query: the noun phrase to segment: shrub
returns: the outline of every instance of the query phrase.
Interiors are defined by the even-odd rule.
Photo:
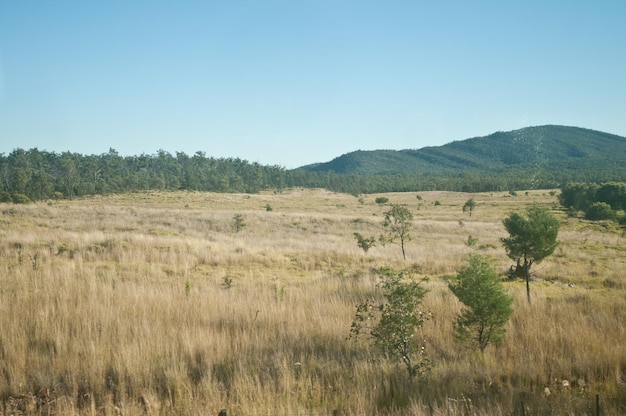
[[[408,271],[397,271],[389,267],[382,267],[376,271],[382,280],[380,285],[384,293],[385,302],[367,301],[357,306],[356,314],[350,332],[350,338],[356,337],[363,333],[369,335],[384,354],[391,359],[402,360],[411,378],[416,376],[421,377],[426,376],[430,368],[430,362],[426,355],[424,346],[417,342],[415,338],[416,331],[423,326],[425,320],[430,316],[421,309],[421,303],[428,290],[422,287],[420,282],[412,279]]]
[[[588,209],[585,214],[586,219],[594,221],[607,220],[612,220],[617,216],[609,204],[605,202],[594,202]]]
[[[364,237],[359,233],[355,232],[354,235],[357,241],[357,245],[362,249],[363,249],[364,253],[367,253],[370,248],[375,246],[376,240],[376,238],[372,236],[368,238]]]
[[[503,339],[505,332],[504,326],[509,319],[513,311],[512,306],[513,298],[505,292],[500,281],[492,267],[486,259],[478,255],[470,255],[469,265],[463,268],[449,283],[449,288],[465,306],[463,310],[459,315],[454,325],[457,338],[464,342],[470,343],[476,346],[482,351],[491,343],[497,344]]]
[[[238,232],[242,230],[246,225],[243,216],[240,214],[235,214],[232,221],[231,226],[234,232]]]
[[[31,202],[30,198],[27,196],[23,194],[13,194],[13,195],[12,199],[15,204],[27,204]]]
[[[377,197],[375,200],[376,203],[380,205],[385,204],[389,202],[389,199],[386,197]]]

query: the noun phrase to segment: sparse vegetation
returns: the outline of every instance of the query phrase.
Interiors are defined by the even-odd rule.
[[[383,224],[386,234],[380,238],[381,242],[390,242],[392,243],[399,240],[403,257],[406,261],[406,253],[405,244],[411,239],[410,232],[412,225],[413,215],[407,207],[397,204],[393,204],[390,210],[384,213],[385,218]]]
[[[476,206],[476,202],[475,202],[474,198],[469,198],[471,199],[467,200],[463,206],[463,212],[469,212],[469,215],[471,218],[472,214],[472,213]]]
[[[426,203],[414,215],[415,239],[406,247],[408,263],[402,260],[396,247],[378,247],[365,257],[354,241],[355,223],[362,235],[378,235],[381,228],[380,206],[360,203],[353,196],[321,190],[286,189],[253,195],[192,192],[149,192],[55,201],[53,205],[39,202],[24,205],[0,204],[0,404],[1,414],[68,415],[216,415],[223,407],[231,414],[331,414],[335,408],[345,415],[508,415],[520,413],[522,397],[528,415],[591,414],[598,393],[603,416],[625,415],[626,329],[623,313],[626,308],[626,239],[621,229],[552,212],[562,223],[557,251],[533,269],[533,305],[527,305],[523,280],[506,281],[503,286],[514,299],[511,319],[504,325],[507,335],[496,348],[487,347],[482,355],[458,347],[452,326],[463,307],[449,289],[444,278],[458,274],[474,249],[489,257],[498,276],[503,277],[511,262],[499,240],[506,232],[502,220],[513,211],[523,212],[534,201],[549,207],[555,200],[544,191],[529,190],[529,198],[505,198],[506,191],[482,194],[422,192],[425,201],[442,201],[441,207]],[[386,360],[372,343],[346,341],[358,302],[385,301],[376,271],[382,264],[428,276],[421,308],[434,314],[415,334],[427,353],[431,369],[427,381],[408,383],[404,364]],[[470,196],[480,200],[480,222],[469,221],[459,228],[459,209]],[[235,213],[245,214],[246,230],[235,235],[229,226]],[[386,194],[396,203],[415,206],[415,193]],[[476,249],[466,247],[468,233],[479,240]],[[235,282],[229,290],[222,289],[225,275]],[[277,209],[270,215],[263,209],[268,202]]]
[[[234,232],[239,232],[246,226],[245,221],[243,215],[239,214],[235,214],[233,217],[232,221],[231,226]]]
[[[430,362],[425,353],[424,341],[418,341],[415,336],[417,331],[421,329],[428,314],[421,307],[422,301],[428,291],[405,270],[397,271],[389,267],[382,267],[376,270],[381,279],[380,287],[383,292],[384,301],[368,300],[358,305],[355,316],[350,332],[350,337],[357,337],[362,333],[370,336],[385,356],[393,360],[400,360],[405,366],[410,378],[426,376],[430,367]]]

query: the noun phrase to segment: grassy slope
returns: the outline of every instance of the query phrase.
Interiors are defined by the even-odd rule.
[[[450,325],[460,307],[441,278],[456,271],[472,249],[465,245],[468,235],[479,239],[475,249],[491,257],[501,273],[511,265],[500,244],[502,217],[535,201],[553,208],[557,199],[543,190],[512,198],[509,194],[471,194],[478,204],[471,218],[460,209],[470,195],[438,192],[415,194],[385,194],[394,203],[406,203],[415,214],[413,238],[407,249],[408,264],[417,263],[430,279],[426,305],[435,317],[422,330],[434,368],[429,383],[408,383],[402,368],[382,360],[366,342],[346,342],[356,302],[375,294],[376,277],[371,268],[381,265],[403,266],[399,246],[375,247],[366,255],[358,248],[352,234],[379,235],[384,207],[373,203],[378,194],[362,198],[305,189],[281,194],[241,195],[190,193],[138,194],[23,206],[0,204],[0,394],[8,413],[15,408],[80,414],[215,414],[224,406],[233,414],[325,414],[338,407],[346,414],[429,414],[463,414],[469,407],[477,414],[507,414],[522,403],[544,414],[587,411],[599,393],[605,414],[622,414],[626,405],[626,344],[625,237],[616,230],[557,215],[564,221],[558,251],[534,270],[540,280],[532,284],[533,305],[527,305],[522,282],[507,282],[506,287],[515,297],[515,311],[504,343],[480,356],[455,344]],[[234,213],[242,214],[247,227],[235,234],[230,227]],[[551,388],[551,397],[542,396],[544,387]],[[564,378],[572,387],[562,388]]]

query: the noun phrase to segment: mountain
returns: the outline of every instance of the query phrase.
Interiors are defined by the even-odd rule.
[[[528,171],[559,172],[586,169],[609,171],[614,168],[623,171],[626,164],[626,138],[608,133],[583,128],[551,125],[524,128],[507,132],[497,132],[490,135],[452,142],[442,146],[417,149],[397,150],[354,151],[338,157],[328,162],[304,166],[299,168],[311,172],[333,172],[342,174],[361,175],[384,175],[410,173],[427,174],[452,174],[466,172],[491,173],[504,171],[513,169],[521,173]]]

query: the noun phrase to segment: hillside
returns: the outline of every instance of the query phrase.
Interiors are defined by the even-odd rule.
[[[450,143],[442,146],[417,149],[364,151],[360,150],[342,155],[329,162],[305,166],[300,169],[315,172],[323,172],[330,171],[342,174],[365,175],[381,175],[407,173],[456,173],[469,171],[483,173],[496,172],[514,168],[519,171],[531,170],[554,171],[587,169],[602,170],[623,166],[626,159],[626,138],[598,131],[574,127],[549,125],[527,128],[506,132],[497,132],[485,137],[478,137]]]

